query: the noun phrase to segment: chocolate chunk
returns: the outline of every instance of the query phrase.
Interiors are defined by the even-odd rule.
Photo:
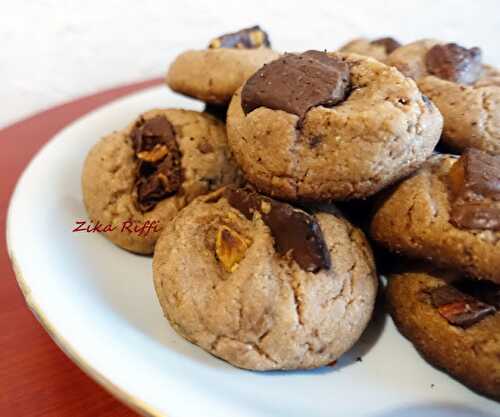
[[[456,288],[449,285],[443,285],[432,290],[431,295],[432,302],[442,316],[451,324],[465,328],[469,327],[478,322],[488,315],[492,314],[497,310],[493,306],[485,303],[469,295],[462,292]]]
[[[385,50],[387,54],[388,54],[392,52],[396,49],[400,47],[402,45],[398,41],[391,37],[385,37],[377,39],[371,41],[371,44],[378,45],[385,47]]]
[[[474,84],[480,77],[483,69],[482,62],[482,53],[480,48],[476,47],[469,49],[462,47],[455,43],[450,43],[442,45],[436,45],[427,52],[425,59],[427,69],[431,74],[443,79],[463,84]]]
[[[480,150],[468,148],[450,170],[449,175],[451,189],[457,197],[472,201],[479,200],[483,197],[495,200],[500,200],[500,156],[494,156]]]
[[[458,282],[453,283],[454,286],[461,291],[474,297],[485,303],[493,306],[497,309],[500,309],[500,285],[494,283],[490,281],[469,279],[465,279]]]
[[[219,48],[227,48],[250,49],[262,47],[270,47],[270,41],[267,33],[258,26],[254,26],[232,33],[228,33],[212,40],[208,46],[210,49]]]
[[[450,222],[459,228],[491,230],[500,230],[500,195],[500,157],[490,155],[485,152],[474,149],[468,149],[452,167],[448,175],[448,180],[453,199],[450,216]]]
[[[500,207],[493,207],[487,204],[475,203],[463,203],[461,204],[455,204],[452,208],[450,218],[451,223],[460,228],[469,229],[474,229],[500,231]]]
[[[324,52],[314,51],[308,51],[301,54],[288,54],[264,66],[253,75],[245,84],[242,91],[241,101],[243,110],[246,114],[260,107],[265,107],[276,110],[281,110],[297,115],[302,119],[310,108],[321,105],[327,107],[331,107],[345,100],[348,94],[350,79],[350,73],[349,66],[339,58],[331,56]]]
[[[331,265],[330,255],[320,227],[315,217],[290,205],[261,195],[249,188],[227,188],[226,197],[230,205],[238,210],[249,219],[253,218],[254,212],[260,213],[262,219],[269,228],[274,239],[276,252],[283,256],[289,254],[303,270],[315,273],[322,269],[329,269]]]
[[[181,155],[175,136],[175,131],[169,121],[163,116],[157,116],[148,120],[140,119],[133,128],[130,134],[138,164],[136,185],[137,203],[140,210],[145,212],[154,208],[158,202],[176,193],[182,184]]]

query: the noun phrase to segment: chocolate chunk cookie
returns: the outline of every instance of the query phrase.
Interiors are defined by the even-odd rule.
[[[179,110],[152,110],[140,116],[126,128],[106,136],[91,149],[83,166],[82,181],[84,202],[90,219],[110,228],[104,235],[119,246],[137,253],[150,254],[161,230],[174,215],[195,197],[237,180],[237,169],[232,161],[228,147],[224,125],[210,116],[193,111]]]
[[[413,80],[405,77],[398,71],[375,60],[357,55],[309,51],[301,54],[288,54],[266,65],[254,74],[234,96],[228,112],[227,125],[229,143],[248,180],[264,193],[291,201],[343,200],[367,197],[419,167],[431,153],[440,136],[442,125],[441,115],[430,101],[421,95]]]
[[[166,83],[173,90],[182,94],[196,98],[209,103],[221,105],[227,104],[233,94],[244,82],[251,75],[264,64],[277,58],[279,54],[271,49],[268,35],[260,27],[256,26],[218,37],[210,42],[208,48],[204,50],[190,50],[179,55],[171,65],[166,76]]]
[[[229,187],[197,199],[186,207],[164,230],[156,247],[153,260],[154,282],[159,301],[173,328],[182,336],[214,355],[242,368],[258,370],[313,368],[331,363],[351,347],[360,336],[371,317],[377,288],[377,278],[371,250],[362,232],[351,225],[337,212],[308,212],[259,194],[251,188],[235,188]]]
[[[423,268],[396,274],[389,277],[387,289],[387,298],[391,314],[398,328],[415,346],[422,355],[432,364],[444,370],[471,388],[500,401],[500,287],[491,283],[469,280],[465,280],[459,274]]]
[[[442,43],[435,40],[422,40],[397,49],[387,59],[387,63],[394,66],[407,75],[416,79],[419,87],[438,107],[444,118],[443,141],[449,148],[460,152],[469,147],[473,147],[495,153],[500,155],[500,71],[483,64],[481,50],[476,47],[468,49],[454,43]]]
[[[390,195],[380,202],[371,224],[371,233],[373,238],[391,250],[414,257],[428,259],[440,265],[458,269],[479,279],[486,279],[500,284],[500,158],[472,149],[463,154],[460,158],[449,155],[434,156],[412,177],[399,184]]]
[[[358,38],[353,40],[342,46],[339,50],[339,52],[354,53],[374,58],[379,61],[384,62],[388,55],[401,46],[401,44],[395,39],[391,37],[385,37],[372,40],[364,38]]]

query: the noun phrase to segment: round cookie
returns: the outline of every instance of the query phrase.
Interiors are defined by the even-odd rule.
[[[153,258],[154,284],[164,313],[177,333],[214,355],[238,367],[256,370],[314,368],[329,364],[349,349],[361,335],[372,314],[378,282],[371,250],[362,232],[355,228],[336,212],[317,212],[312,215],[281,202],[264,197],[250,189],[227,188],[197,199],[184,209],[167,227],[158,241]]]
[[[444,370],[469,387],[500,401],[500,311],[500,286],[478,287],[485,284],[471,282],[460,282],[460,277],[456,274],[423,268],[396,274],[389,277],[386,294],[391,316],[399,329],[414,345],[421,354],[432,364]],[[487,304],[480,298],[486,298]],[[473,293],[473,298],[467,293]],[[496,294],[496,301],[492,299]]]
[[[211,41],[208,50],[189,50],[179,55],[170,66],[166,76],[166,83],[173,90],[182,94],[199,99],[206,102],[220,105],[227,104],[236,90],[257,70],[264,64],[277,58],[280,54],[270,49],[268,35],[257,26],[236,32],[224,35]]]
[[[479,279],[486,279],[500,284],[500,180],[500,157],[494,157],[479,151],[471,149],[459,158],[449,155],[435,155],[415,174],[401,183],[378,203],[370,228],[373,239],[392,251],[413,257],[426,259],[443,266],[458,269]]]
[[[388,55],[401,46],[399,42],[393,38],[389,37],[379,38],[380,39],[371,40],[364,38],[358,38],[353,40],[342,46],[339,50],[339,52],[354,53],[374,58],[379,61],[384,62]]]
[[[237,180],[238,174],[228,148],[224,125],[207,114],[184,110],[170,109],[149,111],[140,116],[126,128],[104,137],[91,149],[84,164],[82,175],[83,198],[90,220],[105,226],[110,225],[103,234],[118,246],[137,253],[151,254],[160,232],[165,225],[181,209],[195,197]]]
[[[466,49],[454,44],[443,44],[433,40],[423,40],[402,47],[392,53],[387,59],[387,64],[395,66],[405,74],[414,78],[422,92],[428,96],[439,109],[444,118],[443,143],[455,151],[462,151],[468,147],[473,147],[500,155],[500,71],[481,63],[481,52],[478,48]]]
[[[367,197],[417,169],[431,154],[440,136],[442,125],[442,117],[433,104],[422,95],[413,80],[403,76],[400,72],[373,59],[358,55],[309,51],[302,54],[289,54],[265,66],[247,81],[232,99],[227,116],[227,128],[230,147],[247,178],[263,193],[292,201],[344,200]]]

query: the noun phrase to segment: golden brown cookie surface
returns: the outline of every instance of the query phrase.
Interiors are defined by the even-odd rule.
[[[500,311],[491,311],[475,323],[465,327],[451,324],[442,313],[452,308],[456,310],[457,305],[439,303],[441,308],[436,305],[436,295],[442,294],[444,289],[455,285],[460,277],[455,274],[426,268],[421,270],[411,270],[388,277],[387,299],[392,317],[400,330],[415,346],[430,363],[444,370],[468,386],[495,399],[500,401],[500,360]]]
[[[443,142],[453,150],[462,151],[468,147],[473,147],[500,155],[500,72],[496,69],[481,63],[481,54],[478,48],[467,49],[455,44],[448,44],[434,40],[422,40],[400,47],[387,57],[386,64],[394,66],[407,75],[417,80],[418,87],[436,104],[444,118]]]
[[[434,105],[424,98],[413,81],[394,69],[372,59],[356,55],[332,53],[328,55],[346,63],[350,73],[349,89],[345,99],[332,104],[316,101],[303,117],[281,110],[261,106],[245,114],[240,89],[234,96],[228,112],[227,125],[229,142],[237,160],[249,181],[266,194],[289,200],[343,200],[366,197],[413,171],[424,162],[431,153],[441,134],[442,118]],[[292,80],[285,70],[283,76],[287,80]],[[291,91],[298,90],[290,86]],[[276,94],[282,94],[278,88]],[[314,58],[306,57],[305,61]]]
[[[195,197],[229,183],[237,179],[237,169],[233,163],[228,149],[224,125],[210,116],[192,111],[170,109],[148,111],[126,128],[106,136],[91,149],[85,162],[82,174],[82,184],[84,200],[90,220],[113,227],[114,231],[106,232],[105,236],[119,246],[134,252],[150,254],[162,228],[183,207]],[[133,231],[146,223],[152,225],[141,233]],[[163,141],[152,143],[163,135]],[[173,132],[168,131],[169,125]]]
[[[227,104],[236,90],[256,71],[266,63],[276,59],[280,54],[271,49],[268,34],[257,26],[226,34],[212,40],[206,50],[189,50],[179,55],[169,67],[166,77],[166,83],[173,90],[182,94],[199,99],[208,103],[219,105]]]
[[[153,265],[155,288],[164,313],[176,331],[191,342],[238,367],[260,370],[309,368],[319,367],[330,363],[351,347],[363,331],[372,313],[377,286],[377,280],[371,251],[362,232],[352,226],[337,213],[322,212],[311,215],[293,208],[283,209],[283,204],[264,199],[258,204],[242,202],[239,196],[229,197],[219,191],[197,199],[183,210],[162,234],[155,250]],[[305,226],[315,237],[312,241],[298,235],[292,236],[283,228],[286,223]],[[247,207],[253,207],[251,216]],[[323,262],[326,255],[330,262]]]
[[[500,232],[486,222],[482,228],[458,226],[452,215],[454,209],[460,208],[460,199],[453,194],[451,189],[452,185],[449,175],[458,158],[450,155],[433,156],[416,174],[401,183],[387,196],[381,201],[372,220],[370,228],[372,237],[392,251],[413,257],[427,259],[438,264],[458,269],[479,279],[486,279],[500,283]],[[489,211],[498,206],[498,202],[478,200],[475,204],[486,205]],[[499,215],[493,213],[494,219]],[[481,210],[476,213],[481,215]]]

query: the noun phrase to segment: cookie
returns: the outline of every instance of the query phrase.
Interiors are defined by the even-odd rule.
[[[388,55],[401,46],[401,45],[398,41],[391,37],[385,37],[372,40],[364,38],[358,38],[353,40],[342,46],[338,52],[353,53],[374,58],[382,62],[386,59]]]
[[[83,196],[89,219],[107,228],[104,235],[117,245],[134,252],[148,254],[153,252],[154,245],[162,229],[174,215],[195,197],[237,180],[238,174],[228,148],[224,125],[210,116],[192,111],[171,109],[167,110],[152,110],[140,116],[126,128],[106,136],[91,149],[84,164],[82,175]]]
[[[355,228],[334,210],[310,213],[266,197],[248,188],[238,189],[230,187],[199,198],[186,207],[164,230],[156,247],[153,260],[154,282],[159,301],[168,320],[177,333],[212,354],[240,368],[263,370],[314,368],[329,364],[350,348],[360,336],[371,317],[377,288],[377,277],[371,250],[362,232]]]
[[[500,155],[500,71],[483,64],[481,50],[477,48],[468,49],[453,43],[446,44],[433,40],[422,40],[397,49],[387,59],[387,63],[394,66],[407,75],[416,79],[419,87],[438,107],[444,118],[443,143],[451,150],[460,152],[469,147],[473,147]]]
[[[182,94],[199,99],[208,103],[222,105],[228,103],[234,93],[244,82],[250,76],[264,64],[278,57],[279,53],[270,49],[270,44],[267,34],[257,26],[224,35],[211,41],[208,48],[204,50],[189,50],[179,55],[170,66],[166,78],[167,85],[173,90]]]
[[[435,155],[414,175],[400,184],[387,196],[380,201],[371,223],[370,228],[373,239],[393,251],[417,258],[427,259],[439,265],[458,269],[479,279],[487,279],[500,284],[500,157],[490,155],[478,150],[470,149],[459,158],[449,155]]]
[[[386,294],[390,312],[398,328],[414,345],[427,361],[447,372],[469,387],[500,401],[500,287],[486,282],[475,282],[471,280],[465,280],[458,274],[424,268],[396,274],[389,277]]]
[[[247,179],[263,193],[291,201],[344,200],[367,197],[418,168],[432,152],[440,136],[442,125],[441,115],[430,101],[423,97],[413,80],[403,76],[400,72],[373,59],[358,55],[309,51],[301,54],[288,54],[266,65],[247,81],[232,99],[228,112],[227,125],[229,144]]]

